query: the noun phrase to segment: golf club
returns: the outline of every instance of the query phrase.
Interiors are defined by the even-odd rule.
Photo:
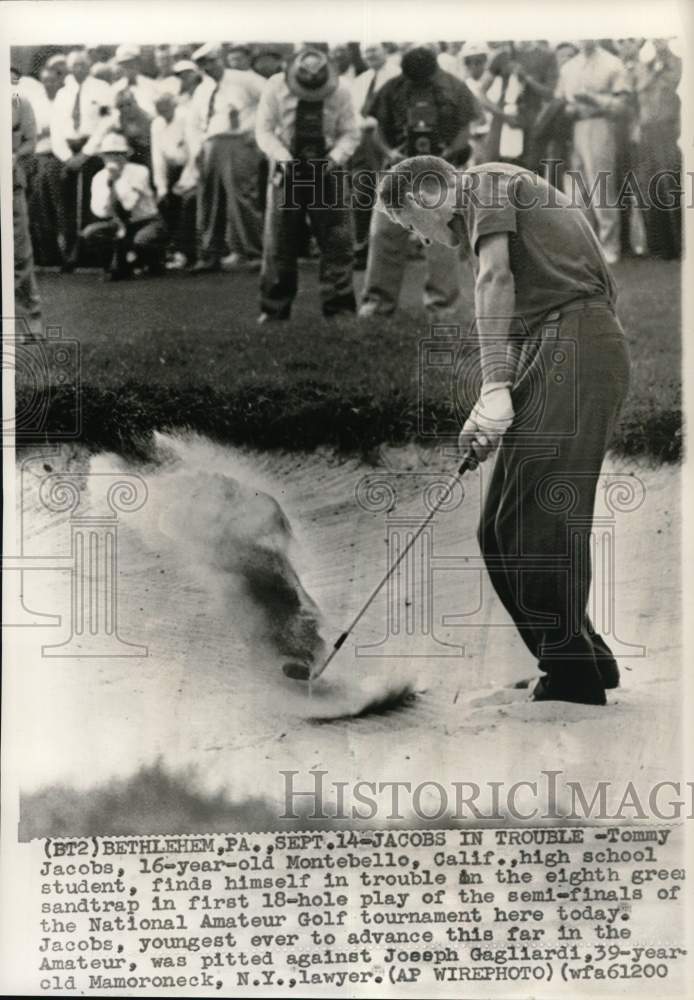
[[[425,528],[449,498],[452,491],[466,471],[476,469],[478,462],[473,450],[468,449],[455,476],[425,519],[359,611],[348,627],[343,631],[335,642],[329,655],[317,670],[312,671],[309,664],[296,661],[288,661],[282,667],[284,675],[292,679],[309,682],[309,685],[321,676],[367,610],[413,546]]]

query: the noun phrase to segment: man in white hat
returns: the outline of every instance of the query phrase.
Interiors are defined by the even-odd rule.
[[[148,170],[145,166],[129,162],[130,146],[121,134],[110,132],[103,139],[98,150],[105,166],[92,180],[91,195],[91,211],[99,221],[88,225],[81,234],[84,242],[99,254],[106,279],[117,280],[130,277],[134,265],[146,267],[151,274],[162,273],[166,238],[166,231],[158,212]]]
[[[141,72],[141,50],[139,46],[130,44],[122,44],[117,47],[114,57],[114,61],[122,72],[123,76],[116,80],[113,86],[114,102],[123,91],[129,91],[137,105],[151,119],[155,114],[154,104],[159,92],[155,81]]]
[[[172,73],[177,76],[179,83],[177,94],[177,102],[179,106],[189,104],[194,93],[201,81],[202,75],[196,64],[190,59],[180,59],[174,63]]]
[[[261,323],[288,319],[298,286],[297,256],[308,218],[320,251],[319,275],[322,311],[326,317],[355,312],[352,266],[353,257],[351,211],[346,182],[346,165],[357,147],[360,136],[350,90],[346,83],[338,82],[336,70],[321,50],[306,47],[297,54],[284,73],[278,73],[268,81],[259,107],[256,133],[258,144],[270,161],[270,174],[274,183],[269,187],[261,291]]]
[[[63,269],[70,271],[76,266],[77,237],[80,230],[89,219],[89,192],[92,178],[101,165],[96,152],[103,133],[103,124],[113,112],[113,98],[109,85],[90,75],[90,60],[85,49],[72,49],[67,56],[68,75],[63,86],[58,91],[53,102],[50,125],[51,147],[54,154],[63,164],[63,231],[61,235],[64,257]]]
[[[583,39],[580,44],[580,52],[561,67],[556,94],[566,101],[565,113],[573,123],[571,164],[574,177],[579,176],[583,183],[576,183],[574,189],[593,224],[609,265],[618,262],[621,252],[620,209],[617,203],[617,147],[618,125],[628,111],[630,86],[625,67],[619,58],[606,50],[595,39]]]
[[[200,174],[198,189],[198,227],[199,257],[194,272],[219,271],[224,261],[235,266],[253,266],[259,264],[261,252],[262,218],[258,206],[257,187],[260,156],[254,133],[256,112],[265,81],[253,72],[225,68],[221,46],[207,43],[194,51],[192,59],[204,76],[191,101],[191,146]]]
[[[489,51],[486,43],[469,41],[464,44],[460,54],[464,72],[463,79],[468,88],[476,98],[480,106],[480,116],[470,125],[470,137],[471,155],[468,166],[476,165],[486,161],[486,142],[492,118],[492,114],[487,105],[486,96],[483,92],[482,87],[489,56]]]

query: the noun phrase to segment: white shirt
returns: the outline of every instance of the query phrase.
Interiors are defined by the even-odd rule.
[[[368,96],[376,94],[387,81],[401,74],[400,67],[392,62],[386,62],[378,69],[368,69],[356,77],[351,85],[351,89],[355,110],[359,124],[363,127],[368,119],[363,118],[361,113]],[[373,89],[370,88],[373,80]]]
[[[152,118],[156,115],[155,102],[160,95],[156,81],[149,77],[142,74],[138,74],[134,83],[130,85],[126,77],[122,77],[111,85],[113,97],[111,102],[115,103],[116,94],[128,88],[132,93],[139,107]]]
[[[205,75],[195,91],[191,103],[191,132],[198,137],[198,148],[205,140],[218,135],[254,132],[258,104],[266,83],[264,78],[252,71],[226,69],[218,85],[211,77]]]
[[[440,69],[463,80],[465,76],[465,71],[459,55],[454,55],[448,52],[440,52],[437,56],[437,61]]]
[[[36,154],[45,154],[51,152],[51,138],[50,134],[54,100],[49,98],[45,88],[40,84],[38,89],[31,87],[29,92],[24,92],[29,100],[33,110],[36,123]],[[18,86],[18,92],[23,92]]]
[[[152,80],[157,97],[167,94],[177,98],[180,93],[181,85],[181,79],[174,74],[164,77],[157,77]]]
[[[145,166],[128,162],[111,190],[109,172],[104,168],[93,177],[91,188],[91,211],[97,218],[108,219],[117,217],[114,208],[114,195],[124,210],[130,214],[130,221],[137,222],[156,217],[157,208],[149,177],[149,170]]]
[[[163,197],[168,191],[168,169],[170,165],[183,166],[187,163],[189,156],[189,149],[187,133],[187,117],[182,109],[177,108],[171,122],[167,122],[162,116],[157,116],[153,121],[151,127],[151,151],[152,173],[154,187],[159,198]]]
[[[272,76],[267,82],[258,109],[256,131],[256,140],[260,149],[270,159],[281,162],[292,159],[290,148],[294,131],[298,99],[288,88],[285,73],[281,72]],[[344,163],[351,157],[358,145],[361,137],[355,114],[352,96],[347,84],[339,83],[338,87],[323,100],[323,130],[330,157],[338,164]]]
[[[471,124],[471,135],[478,137],[487,134],[492,120],[492,114],[482,107],[482,112],[480,118],[474,120]],[[484,96],[488,96],[490,100],[494,99],[488,95],[484,95],[482,89],[483,77],[476,79],[469,75],[463,80],[475,97],[479,99]]]
[[[590,55],[582,51],[570,59],[561,67],[556,94],[572,102],[576,95],[582,93],[607,96],[615,96],[628,92],[630,89],[625,67],[621,60],[598,45]]]
[[[101,137],[101,127],[103,116],[101,109],[105,108],[112,109],[113,101],[110,84],[89,75],[80,86],[71,74],[66,77],[64,86],[59,90],[53,102],[50,127],[51,145],[54,154],[65,163],[73,154],[66,140],[89,137],[83,149],[88,156],[94,154]],[[79,91],[79,124],[76,128],[73,116],[78,95]]]
[[[21,76],[15,86],[16,91],[33,103],[34,98],[40,95],[44,90],[43,84],[37,79],[31,76]]]

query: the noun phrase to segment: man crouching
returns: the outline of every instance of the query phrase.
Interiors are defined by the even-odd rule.
[[[135,265],[146,268],[151,275],[163,273],[166,242],[166,230],[159,215],[147,167],[129,162],[130,149],[124,136],[118,133],[110,133],[104,136],[98,151],[104,163],[104,168],[93,177],[91,189],[91,211],[100,221],[88,225],[82,232],[81,237],[85,244],[98,252],[106,279],[115,280],[129,277]]]
[[[510,164],[487,163],[461,174],[439,157],[408,158],[383,177],[379,187],[379,209],[426,240],[450,245],[469,244],[475,276],[475,308],[482,383],[479,396],[459,436],[461,449],[471,448],[482,462],[500,446],[488,488],[479,527],[479,542],[493,586],[543,673],[533,688],[533,700],[553,699],[605,705],[605,689],[619,685],[619,671],[611,650],[594,629],[587,613],[591,577],[590,540],[595,496],[600,469],[627,389],[629,363],[623,330],[615,314],[616,289],[599,244],[582,211],[538,176]]]

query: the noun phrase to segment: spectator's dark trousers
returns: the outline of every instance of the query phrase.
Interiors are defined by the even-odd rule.
[[[128,252],[134,251],[139,265],[148,267],[151,273],[159,273],[163,268],[163,260],[166,243],[166,230],[161,219],[157,216],[153,218],[131,222],[127,218],[106,220],[93,223],[86,227],[82,234],[85,244],[97,254],[101,265],[106,272],[116,277],[125,277],[129,272]],[[119,235],[121,228],[125,230],[123,234]]]
[[[173,193],[173,188],[180,177],[183,167],[175,165],[168,165],[168,192],[158,202],[159,211],[168,233],[171,248],[184,254],[189,264],[196,259],[196,230],[197,192],[194,187],[182,194]]]
[[[681,257],[682,231],[681,200],[681,157],[678,145],[679,122],[665,120],[641,124],[639,186],[648,206],[643,211],[649,254],[667,259],[675,259]]]
[[[30,229],[35,261],[39,266],[53,266],[61,264],[63,257],[60,245],[65,228],[63,208],[62,183],[63,164],[52,152],[35,154],[28,166],[28,177],[27,198]]]
[[[587,614],[591,575],[591,530],[595,496],[601,467],[627,389],[629,364],[622,327],[609,306],[587,298],[547,316],[541,329],[526,342],[523,361],[512,391],[516,419],[504,438],[491,475],[479,528],[480,545],[493,586],[541,670],[547,672],[552,690],[569,696],[602,690],[596,664],[614,659],[607,645],[595,632]]]
[[[354,239],[355,261],[363,270],[366,266],[371,218],[376,199],[378,172],[383,163],[383,152],[374,129],[364,131],[359,144],[351,160],[352,178],[352,197],[354,224]]]
[[[79,169],[73,169],[64,163],[62,174],[63,228],[62,238],[63,246],[64,262],[72,267],[77,265],[80,246],[79,234],[93,219],[90,208],[91,182],[96,173],[104,166],[99,156],[89,156]],[[79,143],[76,142],[74,152],[79,152]]]
[[[347,178],[344,172],[326,172],[322,161],[291,162],[269,187],[263,266],[261,277],[261,308],[266,314],[287,318],[298,289],[297,257],[304,237],[307,217],[320,252],[319,273],[320,293],[323,315],[330,316],[344,312],[355,312],[356,306],[353,284],[353,230]]]

